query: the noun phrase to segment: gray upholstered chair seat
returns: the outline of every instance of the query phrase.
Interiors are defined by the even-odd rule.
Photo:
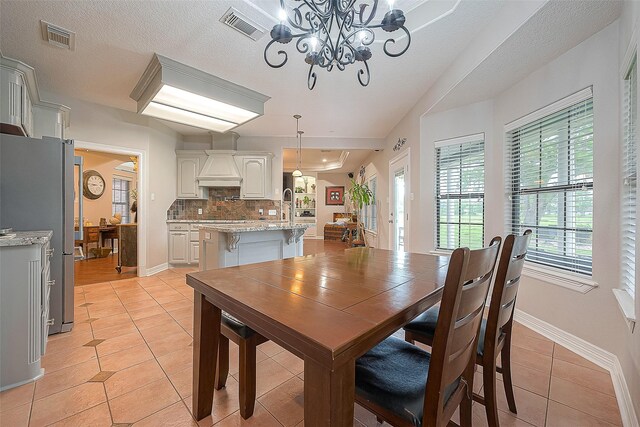
[[[426,387],[431,354],[415,346],[395,337],[389,337],[361,357],[356,362],[356,393],[380,406],[410,421],[413,425],[420,426],[422,421]],[[459,379],[445,389],[445,401],[448,400],[457,387]]]

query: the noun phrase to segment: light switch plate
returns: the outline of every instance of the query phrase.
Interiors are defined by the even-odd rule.
[[[277,211],[275,210],[269,210],[268,213],[269,216],[275,216],[277,215]]]
[[[259,214],[259,215],[263,215],[264,214],[264,210],[262,208],[258,210]]]
[[[198,215],[202,215],[203,211],[203,210],[202,208],[198,208]]]

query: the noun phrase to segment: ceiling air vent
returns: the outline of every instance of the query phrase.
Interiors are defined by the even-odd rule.
[[[50,44],[65,49],[74,50],[75,46],[75,33],[47,22],[40,20],[43,39]]]
[[[266,28],[258,24],[247,17],[231,6],[219,21],[238,31],[248,37],[254,40],[260,39],[266,33]]]

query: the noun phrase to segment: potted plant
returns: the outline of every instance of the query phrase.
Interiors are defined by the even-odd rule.
[[[304,208],[305,207],[309,207],[309,205],[311,201],[311,199],[307,196],[305,195],[303,199]]]
[[[362,241],[366,247],[366,243],[365,226],[362,220],[361,212],[364,207],[375,203],[375,199],[373,193],[366,184],[360,183],[353,179],[351,179],[351,186],[347,191],[352,207],[357,219],[356,235],[354,241],[362,240]]]

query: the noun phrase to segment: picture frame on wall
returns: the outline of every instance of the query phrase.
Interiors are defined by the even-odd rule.
[[[344,196],[345,186],[327,186],[325,193],[325,205],[331,206],[340,205],[344,205]]]

